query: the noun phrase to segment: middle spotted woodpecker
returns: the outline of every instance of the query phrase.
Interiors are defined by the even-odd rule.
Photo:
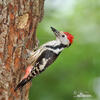
[[[41,46],[40,47],[39,49],[34,52],[30,52],[30,54],[28,58],[27,59],[29,60],[30,64],[27,68],[26,70],[26,74],[25,75],[18,85],[16,87],[14,90],[16,91],[18,88],[21,88],[36,76],[42,72],[50,65],[53,63],[62,51],[64,48],[68,47],[72,44],[73,40],[73,37],[70,33],[66,32],[62,32],[62,31],[60,32],[54,28],[52,26],[51,28],[56,37],[56,40],[51,41],[46,43]]]

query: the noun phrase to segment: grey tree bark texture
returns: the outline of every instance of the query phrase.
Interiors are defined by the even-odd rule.
[[[28,96],[29,92],[30,84],[28,84],[20,91],[19,89],[17,92],[13,92],[15,87],[19,82],[25,73],[25,70],[27,66],[25,59],[27,53],[25,49],[22,45],[29,49],[32,49],[38,46],[38,41],[36,37],[36,30],[38,23],[42,20],[43,14],[44,0],[0,0],[0,100],[28,100]]]

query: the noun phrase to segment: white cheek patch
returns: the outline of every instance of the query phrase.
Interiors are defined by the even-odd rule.
[[[68,38],[67,37],[66,35],[65,38],[63,38],[61,42],[66,45],[69,45],[70,42]]]
[[[70,42],[68,38],[67,40],[67,44],[71,43]]]

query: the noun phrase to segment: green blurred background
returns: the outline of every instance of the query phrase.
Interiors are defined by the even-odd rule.
[[[74,35],[74,42],[71,46],[70,48],[66,48],[61,54],[55,62],[45,71],[41,74],[32,80],[32,85],[30,90],[30,94],[29,99],[32,100],[100,100],[100,0],[45,0],[44,17],[42,21],[39,25],[37,31],[37,36],[40,42],[39,45],[40,45],[48,41],[55,39],[55,37],[50,28],[50,26],[52,26],[57,29],[63,31],[68,32]]]

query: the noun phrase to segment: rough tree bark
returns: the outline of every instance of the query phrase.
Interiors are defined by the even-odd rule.
[[[27,48],[30,49],[34,48],[38,46],[38,44],[36,36],[36,30],[38,23],[42,20],[43,14],[43,12],[44,0],[0,0],[0,100],[28,100],[28,94],[30,86],[30,84],[29,84],[22,89],[22,91],[20,91],[14,92],[14,88],[18,83],[21,79],[25,72],[25,68],[27,67],[27,64],[25,60],[26,50],[21,46],[19,45],[23,45]]]

